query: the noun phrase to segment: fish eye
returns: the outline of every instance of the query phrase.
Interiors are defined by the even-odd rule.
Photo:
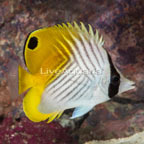
[[[112,98],[113,97],[118,93],[120,81],[120,76],[116,74],[114,74],[113,76],[112,74],[111,81],[109,87],[108,93],[109,91],[109,97]]]
[[[112,76],[112,83],[116,84],[119,83],[120,79],[120,77],[116,75]]]
[[[28,48],[33,50],[34,49],[37,47],[38,43],[38,39],[35,37],[31,37],[28,44]]]

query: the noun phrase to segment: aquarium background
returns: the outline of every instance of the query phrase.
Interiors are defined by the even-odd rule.
[[[144,1],[142,0],[0,0],[0,144],[28,144],[74,144],[83,143],[94,140],[108,140],[113,138],[117,139],[127,137],[144,130]],[[113,100],[97,106],[86,116],[75,120],[69,120],[69,118],[71,111],[66,112],[60,119],[49,124],[45,122],[38,123],[34,123],[28,120],[25,116],[22,109],[22,100],[23,96],[18,96],[17,91],[17,66],[20,64],[24,66],[23,57],[23,50],[25,39],[30,32],[36,29],[62,23],[71,22],[74,21],[79,22],[81,21],[85,24],[91,24],[94,29],[98,29],[101,34],[103,35],[105,42],[104,46],[110,54],[114,63],[125,76],[136,82],[136,89],[122,94]]]

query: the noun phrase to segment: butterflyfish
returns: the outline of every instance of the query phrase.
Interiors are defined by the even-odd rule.
[[[116,95],[134,88],[134,82],[124,77],[121,73],[114,65],[110,56],[107,51],[103,48],[104,42],[103,38],[96,29],[95,33],[90,23],[87,28],[82,22],[78,25],[75,21],[74,23],[60,24],[49,27],[39,29],[34,31],[29,34],[26,40],[24,48],[24,59],[27,69],[27,70],[19,66],[18,70],[19,76],[19,94],[23,94],[26,90],[27,92],[23,100],[23,109],[27,117],[34,122],[38,122],[47,120],[50,122],[57,118],[59,118],[66,109],[74,109],[71,119],[79,117],[87,113],[97,105],[101,103],[105,102],[109,100]]]

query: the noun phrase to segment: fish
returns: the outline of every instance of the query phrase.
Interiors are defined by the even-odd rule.
[[[30,33],[27,37],[25,43],[23,52],[26,69],[20,66],[18,67],[19,83],[19,95],[27,91],[26,95],[24,96],[23,103],[23,109],[26,115],[31,121],[35,122],[46,121],[49,123],[58,118],[62,115],[65,110],[70,109],[74,109],[73,113],[70,119],[80,117],[87,113],[91,110],[97,105],[105,102],[109,100],[116,95],[135,88],[134,82],[130,80],[123,76],[121,72],[115,67],[113,63],[110,55],[104,47],[104,41],[102,35],[99,34],[98,30],[95,32],[90,24],[88,24],[88,29],[83,22],[78,23],[75,22],[71,23],[67,22],[69,23],[64,24],[64,23],[48,27],[41,28]]]

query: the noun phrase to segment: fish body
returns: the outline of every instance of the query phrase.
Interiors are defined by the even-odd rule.
[[[27,66],[28,72],[19,65],[19,94],[20,94],[29,89],[23,101],[23,107],[24,111],[28,118],[35,122],[37,122],[49,119],[48,122],[50,122],[56,118],[60,117],[64,110],[72,108],[76,108],[75,109],[71,118],[75,118],[83,115],[88,112],[96,105],[104,102],[110,100],[110,98],[118,94],[133,88],[133,82],[125,78],[114,66],[112,62],[111,58],[107,52],[103,47],[104,42],[102,36],[100,36],[97,30],[95,34],[90,24],[89,27],[89,32],[86,28],[82,22],[80,27],[75,21],[73,24],[67,23],[68,24],[57,25],[50,27],[37,30],[29,34],[25,43],[24,50],[24,58],[26,66]],[[125,84],[125,88],[123,87]]]

